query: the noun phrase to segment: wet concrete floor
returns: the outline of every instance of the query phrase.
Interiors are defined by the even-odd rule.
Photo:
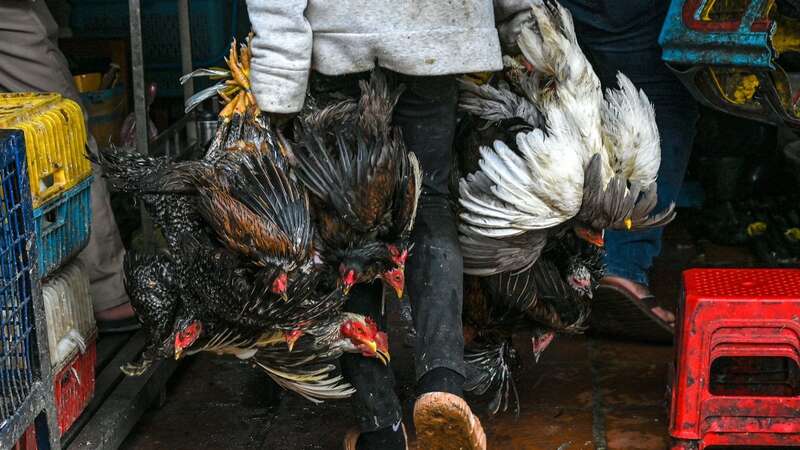
[[[515,376],[521,402],[519,418],[512,413],[481,417],[492,449],[569,450],[602,448],[625,450],[664,450],[667,445],[666,394],[668,365],[672,357],[672,347],[620,342],[582,336],[557,338],[537,364],[529,353],[526,336],[518,336],[522,364]],[[202,355],[184,363],[170,383],[166,403],[143,418],[122,446],[125,450],[186,449],[340,449],[344,432],[354,424],[349,403],[345,401],[315,405],[295,395],[276,392],[266,376],[237,361]],[[680,225],[667,230],[663,254],[654,270],[652,285],[657,297],[668,305],[678,298],[681,269],[698,265],[749,265],[753,262],[745,250],[692,241]],[[397,375],[398,393],[406,406],[406,425],[412,428],[410,413],[413,403],[413,365],[409,349],[403,346],[401,334],[392,338],[392,361]]]

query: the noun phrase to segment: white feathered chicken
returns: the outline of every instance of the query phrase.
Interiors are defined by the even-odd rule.
[[[530,126],[531,131],[517,133],[514,143],[495,141],[492,147],[481,147],[480,169],[460,181],[461,231],[466,273],[484,276],[529,268],[535,262],[549,237],[571,227],[584,239],[601,245],[603,229],[639,229],[666,224],[674,215],[671,207],[656,216],[649,216],[656,203],[656,180],[660,159],[659,137],[653,108],[644,93],[636,89],[627,77],[618,73],[619,89],[607,89],[604,100],[598,78],[577,43],[570,14],[556,2],[533,1],[531,20],[522,30],[517,42],[532,70],[527,71],[511,60],[510,79],[514,85],[477,86],[467,81],[463,82],[462,108],[490,122],[519,118]]]
[[[673,207],[650,217],[656,202],[656,181],[660,160],[660,145],[653,107],[645,96],[622,74],[618,74],[618,88],[602,91],[599,80],[578,45],[570,14],[554,1],[533,0],[531,17],[517,41],[525,59],[524,63],[507,57],[506,79],[494,85],[462,82],[461,108],[479,119],[486,127],[475,127],[460,155],[460,170],[475,170],[459,182],[460,232],[465,271],[464,323],[466,339],[467,390],[478,395],[494,391],[489,410],[497,413],[515,394],[511,373],[515,352],[510,340],[515,332],[526,330],[532,334],[532,347],[537,359],[556,333],[580,333],[589,314],[591,296],[604,270],[599,248],[581,249],[581,239],[601,247],[603,229],[639,229],[664,225],[674,217]],[[479,148],[480,160],[474,158],[476,143],[489,143]]]

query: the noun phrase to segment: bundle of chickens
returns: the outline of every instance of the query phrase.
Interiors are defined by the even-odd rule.
[[[250,39],[243,46],[232,45],[225,69],[202,69],[186,76],[210,76],[221,81],[188,101],[187,109],[214,95],[226,104],[220,113],[218,130],[201,160],[177,162],[140,155],[126,148],[103,149],[96,159],[113,189],[135,194],[166,241],[164,247],[150,252],[129,252],[125,259],[126,287],[149,343],[140,360],[122,367],[127,375],[142,375],[157,359],[176,358],[204,351],[234,356],[265,372],[279,385],[314,401],[349,396],[354,390],[339,376],[336,361],[344,351],[389,363],[388,343],[385,331],[377,329],[376,320],[342,310],[349,291],[357,283],[381,282],[400,298],[404,287],[404,269],[422,176],[415,155],[406,151],[398,130],[391,125],[391,114],[399,93],[378,73],[361,85],[361,98],[342,100],[305,112],[296,124],[295,141],[290,144],[271,124],[268,116],[260,112],[249,89]]]
[[[346,397],[354,391],[339,375],[335,360],[345,351],[389,362],[385,330],[378,330],[373,319],[343,312],[345,298],[354,284],[378,282],[401,298],[422,176],[419,164],[392,123],[392,110],[402,88],[392,86],[378,70],[361,87],[361,97],[323,103],[311,100],[295,121],[291,143],[258,109],[249,87],[250,43],[231,47],[227,69],[204,69],[189,75],[217,78],[220,82],[190,99],[188,109],[214,95],[224,102],[216,135],[203,160],[175,163],[118,149],[105,150],[98,159],[113,188],[135,193],[165,237],[166,247],[156,252],[126,256],[127,289],[150,343],[141,360],[123,368],[129,374],[142,373],[157,358],[177,358],[203,351],[233,355],[267,372],[280,385],[315,401]],[[581,333],[589,314],[592,294],[602,273],[603,229],[636,230],[665,225],[674,217],[673,206],[654,214],[660,147],[653,106],[622,73],[618,77],[619,88],[604,91],[577,43],[569,13],[555,2],[536,1],[518,40],[522,58],[505,57],[507,68],[484,84],[463,80],[460,106],[469,116],[453,162],[453,204],[458,210],[465,271],[464,326],[468,392],[488,395],[492,413],[508,407],[514,396],[512,335],[529,332],[537,358],[558,333]]]

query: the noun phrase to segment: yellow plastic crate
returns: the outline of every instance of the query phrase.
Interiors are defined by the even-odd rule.
[[[85,155],[87,132],[82,110],[77,103],[58,94],[48,93],[9,93],[0,95],[0,128],[20,129],[24,132],[26,147],[26,155],[32,195],[33,207],[37,208],[45,202],[79,183],[91,174],[91,166]]]

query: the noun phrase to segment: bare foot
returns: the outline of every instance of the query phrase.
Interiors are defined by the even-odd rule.
[[[603,283],[615,285],[630,291],[639,299],[650,296],[652,295],[648,288],[645,286],[625,278],[614,276],[605,276],[601,282]],[[670,326],[674,328],[675,315],[671,312],[659,306],[651,307],[651,312]]]
[[[125,319],[129,318],[134,317],[135,313],[130,303],[127,302],[120,305],[100,311],[95,312],[95,318],[100,321],[107,321]]]

